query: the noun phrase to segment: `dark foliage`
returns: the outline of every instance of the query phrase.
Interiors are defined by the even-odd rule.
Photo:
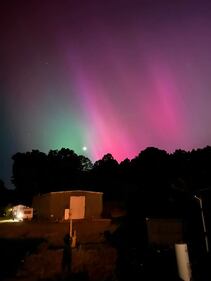
[[[130,198],[137,197],[143,201],[144,209],[148,212],[156,210],[165,214],[167,209],[173,214],[178,211],[178,203],[183,214],[187,198],[197,194],[200,190],[209,189],[211,185],[211,147],[207,147],[189,152],[181,150],[176,150],[173,154],[169,154],[165,151],[153,147],[149,147],[142,151],[138,156],[131,160],[126,159],[119,164],[111,154],[107,154],[100,160],[96,161],[93,165],[89,159],[81,155],[77,155],[73,150],[63,148],[60,150],[50,150],[48,154],[35,150],[24,153],[17,153],[12,157],[13,161],[13,174],[12,181],[21,197],[30,200],[35,194],[61,190],[80,189],[103,191],[105,198],[109,199],[120,200],[130,203]],[[206,198],[209,191],[202,194],[206,194]]]
[[[0,217],[4,217],[2,216],[6,215],[6,209],[5,209],[8,205],[9,204],[14,204],[18,203],[18,195],[17,190],[10,190],[6,188],[3,181],[1,179],[0,182]]]

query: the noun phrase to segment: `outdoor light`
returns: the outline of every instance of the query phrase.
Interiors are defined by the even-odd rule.
[[[23,219],[23,212],[19,211],[18,211],[16,215],[16,217],[17,219],[22,221]]]

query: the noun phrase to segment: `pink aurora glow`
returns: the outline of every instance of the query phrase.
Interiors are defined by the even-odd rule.
[[[0,24],[2,42],[0,56],[3,82],[0,86],[0,119],[2,123],[0,127],[2,154],[0,158],[3,168],[0,178],[11,178],[11,156],[18,151],[37,149],[46,152],[66,146],[79,154],[84,154],[95,161],[110,152],[118,161],[135,156],[146,147],[153,146],[172,152],[176,149],[190,150],[211,144],[211,132],[210,128],[211,118],[211,51],[211,1],[188,1],[169,0],[157,1],[133,1],[129,0],[101,1],[49,1],[32,1],[20,6],[18,1],[5,1],[0,10],[2,24]],[[88,147],[86,151],[81,150],[84,146]]]
[[[85,135],[86,143],[89,148],[91,156],[95,159],[99,159],[107,152],[111,153],[116,159],[120,161],[128,157],[130,158],[136,155],[147,146],[159,146],[170,151],[176,147],[180,147],[185,139],[184,133],[185,129],[184,119],[185,115],[183,108],[182,98],[179,97],[177,88],[171,76],[170,71],[166,69],[162,63],[153,65],[149,64],[148,71],[150,77],[149,81],[145,82],[137,76],[139,75],[134,70],[126,72],[123,68],[113,67],[112,69],[119,69],[115,76],[116,81],[112,83],[113,89],[107,85],[98,72],[85,69],[86,66],[79,62],[75,68],[75,75],[74,79],[76,87],[76,91],[80,93],[80,100],[86,113],[86,125],[88,129]],[[115,89],[121,84],[121,89],[115,93]],[[105,63],[105,67],[109,70],[109,65]]]

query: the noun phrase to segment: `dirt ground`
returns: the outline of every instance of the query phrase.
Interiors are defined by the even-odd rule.
[[[5,258],[3,272],[0,268],[0,279],[7,281],[13,281],[18,280],[22,281],[49,280],[59,280],[62,274],[61,267],[63,239],[65,234],[69,232],[69,223],[31,222],[9,222],[0,224],[0,249]],[[73,223],[73,227],[76,231],[80,247],[73,249],[72,254],[73,259],[72,264],[72,270],[73,274],[77,274],[81,272],[86,273],[89,279],[95,281],[113,279],[117,255],[116,250],[106,243],[104,235],[104,231],[108,230],[112,232],[118,227],[112,224],[110,220],[106,219],[83,221],[77,221]]]

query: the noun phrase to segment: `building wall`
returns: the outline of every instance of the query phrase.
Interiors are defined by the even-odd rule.
[[[85,204],[85,217],[88,218],[93,218],[91,217],[97,218],[101,216],[103,209],[103,198],[102,193],[86,193]]]
[[[177,219],[163,219],[147,218],[146,223],[147,223],[147,227],[148,241],[150,244],[161,245],[165,246],[166,245],[170,246],[174,246],[174,244],[183,241],[183,225],[181,220]]]
[[[34,197],[32,205],[37,210],[38,218],[43,218],[47,219],[60,220],[64,219],[64,210],[69,208],[70,200],[70,196],[85,196],[85,218],[97,218],[101,217],[103,206],[103,193],[98,192],[82,191],[66,191],[62,192],[54,192]]]
[[[50,199],[49,192],[48,194],[38,195],[33,198],[32,207],[34,208],[35,214],[37,214],[38,219],[44,219],[42,218],[50,219]]]
[[[50,212],[53,216],[54,220],[55,219],[61,220],[64,216],[64,210],[68,208],[69,208],[70,193],[68,192],[56,192],[54,193],[50,193]]]

